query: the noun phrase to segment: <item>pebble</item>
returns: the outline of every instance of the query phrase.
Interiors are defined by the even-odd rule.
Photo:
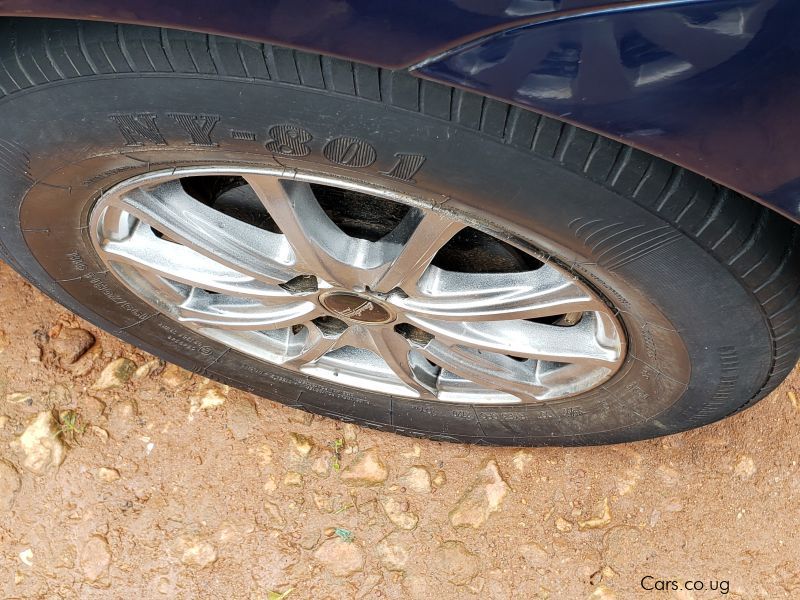
[[[224,404],[229,390],[229,386],[213,386],[205,389],[198,395],[190,398],[190,415],[201,410],[209,410],[217,408]]]
[[[100,467],[97,471],[96,475],[98,479],[107,483],[112,483],[120,479],[120,474],[118,470],[113,468],[107,467]]]
[[[184,536],[178,540],[178,547],[181,554],[181,562],[186,565],[198,569],[202,569],[214,563],[217,559],[217,550],[213,545],[206,541],[194,536]]]
[[[377,556],[380,561],[387,570],[395,572],[404,572],[409,561],[411,554],[407,547],[399,542],[386,538],[377,545],[376,550]]]
[[[72,390],[64,384],[55,384],[49,388],[47,396],[47,407],[53,409],[61,409],[73,406],[73,401]]]
[[[734,475],[738,478],[744,480],[751,479],[757,471],[755,464],[752,458],[748,456],[741,456],[734,467]]]
[[[284,480],[284,485],[289,486],[293,486],[302,487],[303,483],[303,477],[301,473],[294,471],[290,471],[285,474]]]
[[[137,407],[134,401],[130,400],[124,400],[113,404],[110,409],[108,421],[109,430],[116,436],[124,436],[128,434],[135,424],[135,419],[138,413]]]
[[[543,567],[547,565],[550,559],[549,555],[542,546],[534,542],[529,542],[518,547],[518,552],[529,566],[534,567]]]
[[[380,501],[386,515],[393,524],[400,529],[407,530],[413,530],[417,526],[419,519],[415,513],[409,511],[409,505],[408,501],[403,501],[390,497],[385,497]]]
[[[426,467],[422,466],[412,466],[398,479],[398,483],[415,493],[422,494],[430,493],[431,489],[431,478],[430,473]]]
[[[106,390],[124,385],[132,376],[136,370],[136,364],[128,358],[120,357],[110,362],[101,372],[98,378],[92,387],[96,390]]]
[[[372,485],[382,483],[388,478],[388,469],[375,449],[370,449],[356,456],[356,460],[341,471],[341,479],[349,483],[356,485]]]
[[[21,486],[21,478],[16,468],[10,463],[0,459],[0,512],[10,512]]]
[[[469,583],[479,574],[479,561],[476,555],[468,551],[464,544],[460,541],[450,540],[442,543],[431,557],[431,571],[437,576],[446,580],[455,585],[465,585]]]
[[[94,335],[85,329],[75,328],[62,328],[58,336],[50,339],[50,346],[55,354],[61,367],[65,367],[74,364],[95,344],[95,339]]]
[[[447,480],[445,472],[439,469],[435,474],[432,480],[432,483],[435,488],[440,488],[445,484]]]
[[[137,368],[132,377],[135,380],[140,380],[163,371],[165,367],[165,362],[157,357],[146,362]]]
[[[14,392],[6,395],[6,402],[11,404],[15,404],[27,407],[31,407],[35,400],[35,395],[29,392]]]
[[[332,574],[341,577],[348,577],[363,570],[365,561],[364,553],[356,543],[346,541],[340,538],[336,537],[324,541],[315,552],[314,556],[317,561]]]
[[[21,463],[24,468],[37,475],[41,475],[50,469],[58,468],[64,461],[66,454],[66,448],[62,441],[58,424],[51,410],[39,413],[27,427],[22,434],[14,444],[20,449],[24,456]]]
[[[612,519],[608,498],[604,498],[601,504],[599,512],[600,512],[599,516],[595,516],[583,521],[578,521],[578,526],[580,531],[602,528],[610,524]]]
[[[249,437],[257,423],[258,416],[255,405],[251,400],[241,397],[237,395],[229,400],[226,406],[226,412],[227,426],[234,438],[240,441]]]
[[[492,459],[488,461],[478,475],[470,489],[465,492],[449,514],[450,523],[454,527],[469,527],[478,528],[484,524],[492,513],[498,511],[510,488],[501,475],[496,461]]]
[[[95,582],[106,576],[107,576],[112,557],[107,540],[102,535],[92,535],[82,549],[80,556],[80,562],[82,571],[85,579],[89,582]]]
[[[302,457],[307,457],[311,452],[314,446],[313,441],[308,437],[298,433],[290,432],[290,438],[295,451]]]
[[[192,373],[176,365],[170,363],[166,365],[161,375],[161,380],[164,384],[173,389],[176,389],[184,385],[189,382],[193,375]]]
[[[555,525],[557,530],[564,533],[572,531],[573,527],[571,523],[562,517],[557,517],[555,521]]]
[[[312,464],[311,469],[314,473],[320,476],[326,476],[330,471],[333,459],[333,453],[326,450],[321,453],[320,455],[315,458]]]

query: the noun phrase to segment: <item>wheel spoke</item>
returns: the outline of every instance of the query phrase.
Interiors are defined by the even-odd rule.
[[[255,279],[250,276],[236,271],[185,246],[158,238],[148,226],[138,222],[125,240],[119,241],[106,241],[99,249],[111,261],[130,265],[140,272],[163,277],[192,286],[236,296],[257,298],[273,296],[278,287]]]
[[[309,184],[267,176],[247,175],[246,180],[287,239],[297,258],[297,267],[306,272],[316,274],[328,282],[352,289],[362,284],[359,272],[364,266],[369,254],[370,242],[350,237],[331,221],[318,202]]]
[[[440,341],[448,345],[461,345],[501,354],[533,359],[557,362],[578,363],[585,365],[607,366],[615,363],[619,357],[619,350],[602,345],[604,329],[593,314],[588,314],[576,326],[562,327],[526,321],[465,322],[443,321],[406,315],[408,321],[431,334]]]
[[[270,304],[266,305],[262,302],[251,301],[214,294],[195,288],[181,305],[177,307],[178,319],[181,321],[214,326],[222,329],[241,330],[270,330],[279,329],[302,323],[322,314],[321,310],[316,303],[300,299],[286,292],[282,295],[269,297]]]
[[[535,362],[527,361],[521,362],[506,356],[460,347],[447,346],[434,339],[419,350],[425,357],[441,367],[488,390],[500,391],[517,397],[522,401],[536,401],[540,395],[546,392],[546,388],[538,384],[535,377]]]
[[[283,283],[298,274],[293,267],[295,260],[291,248],[282,236],[263,230],[221,213],[197,201],[184,191],[179,181],[172,181],[149,190],[138,188],[123,195],[118,201],[118,206],[160,232],[168,238],[179,243],[212,260],[255,279],[269,283]]]
[[[389,301],[399,308],[416,314],[441,320],[474,321],[527,319],[595,310],[603,306],[583,288],[548,265],[537,270],[518,273],[459,273],[444,271],[436,267],[429,268],[419,282],[419,295],[407,297],[399,294],[391,296]]]
[[[326,332],[314,323],[310,321],[304,324],[304,331],[303,335],[294,336],[293,340],[289,345],[286,359],[283,364],[290,365],[299,368],[311,364],[329,352],[342,345],[342,334]]]
[[[414,208],[410,210],[395,230],[385,237],[382,241],[395,247],[394,251],[389,253],[389,258],[384,264],[370,287],[375,291],[387,293],[397,287],[415,289],[420,276],[428,267],[438,251],[464,226],[443,213]]]
[[[407,386],[422,396],[436,395],[431,381],[427,386],[421,381],[424,377],[424,372],[419,368],[415,368],[411,361],[411,355],[412,347],[408,340],[388,326],[387,328],[370,330],[371,344],[373,350],[381,357],[396,376]]]

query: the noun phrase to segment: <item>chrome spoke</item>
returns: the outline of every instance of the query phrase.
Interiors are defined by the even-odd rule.
[[[468,348],[447,346],[433,339],[419,350],[427,358],[441,367],[488,390],[497,390],[515,396],[524,402],[534,402],[548,390],[536,380],[535,362],[529,361],[521,362],[502,355],[482,352]]]
[[[406,315],[408,321],[448,345],[461,345],[496,353],[531,359],[601,366],[613,365],[619,359],[618,350],[601,345],[601,337],[596,320],[591,316],[587,316],[573,327],[561,327],[526,321],[466,322],[442,321]]]
[[[208,258],[255,279],[271,283],[282,283],[295,276],[293,253],[283,237],[263,230],[221,213],[195,200],[184,191],[179,181],[173,181],[149,189],[139,188],[121,196],[117,206],[150,226],[168,238],[181,244]]]
[[[410,360],[412,345],[402,336],[390,327],[375,330],[370,332],[372,349],[381,357],[396,376],[407,386],[422,396],[435,395],[435,390],[432,386],[423,384],[417,373],[422,374],[421,369],[416,369]]]
[[[120,241],[107,241],[98,247],[99,252],[111,261],[130,265],[140,271],[163,277],[192,286],[237,296],[258,298],[273,295],[276,286],[259,281],[248,275],[243,274],[213,260],[187,247],[158,238],[149,227],[140,222],[135,225],[129,236]]]
[[[282,290],[283,294],[269,297],[269,305],[256,301],[251,301],[214,294],[195,288],[184,302],[177,307],[177,316],[180,321],[216,326],[222,329],[241,330],[266,330],[279,329],[303,323],[323,314],[317,303],[300,299]]]
[[[419,209],[411,209],[395,230],[383,239],[384,243],[396,246],[393,256],[382,265],[380,273],[372,282],[371,289],[378,292],[388,292],[398,287],[405,287],[415,289],[419,278],[428,267],[438,251],[464,226],[443,213]]]
[[[516,273],[453,273],[434,267],[428,268],[419,283],[419,291],[416,296],[394,295],[389,298],[389,302],[401,309],[419,315],[442,320],[475,321],[528,319],[594,310],[603,306],[584,288],[547,265],[535,271]]]
[[[320,206],[308,183],[282,179],[267,176],[249,175],[246,179],[295,252],[299,269],[319,276],[327,282],[348,288],[358,287],[361,283],[358,271],[364,266],[369,254],[370,242],[356,239],[346,235],[338,226],[334,224]]]

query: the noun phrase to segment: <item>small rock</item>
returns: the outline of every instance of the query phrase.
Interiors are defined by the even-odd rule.
[[[108,442],[109,436],[108,432],[104,429],[98,426],[94,425],[90,425],[89,430],[92,434],[98,437],[103,443]]]
[[[323,566],[334,575],[341,577],[348,577],[363,570],[365,561],[364,553],[356,543],[346,541],[337,537],[324,541],[314,553],[315,559]]]
[[[51,411],[45,411],[38,414],[15,443],[24,455],[22,462],[22,467],[39,476],[52,468],[56,468],[62,464],[65,458],[66,450],[61,438],[58,422]]]
[[[295,451],[302,457],[307,457],[311,452],[314,446],[313,441],[309,438],[298,433],[292,432],[290,436]]]
[[[279,529],[281,528],[287,523],[278,505],[269,501],[264,501],[264,507],[267,517],[265,524],[268,528]]]
[[[176,365],[170,363],[165,366],[161,376],[161,380],[164,384],[173,389],[176,389],[184,385],[189,382],[193,375],[192,373]]]
[[[240,441],[246,439],[251,433],[257,422],[258,416],[254,403],[248,399],[238,396],[234,396],[226,405],[227,426],[234,438]]]
[[[581,531],[585,530],[601,528],[610,524],[612,519],[610,509],[608,498],[604,498],[601,504],[599,516],[595,516],[583,521],[578,521],[578,526]]]
[[[126,400],[112,404],[109,414],[108,425],[113,435],[121,437],[127,435],[133,427],[135,423],[135,419],[138,413],[137,407],[134,401],[130,400]]]
[[[19,553],[19,558],[22,563],[29,567],[33,566],[33,552],[31,548],[27,548]]]
[[[530,450],[526,450],[522,449],[517,451],[514,455],[512,459],[512,463],[517,471],[522,472],[526,471],[529,466],[534,460],[534,455]]]
[[[534,542],[530,542],[519,546],[518,551],[525,561],[530,567],[536,568],[546,566],[549,561],[549,556],[545,550],[538,544]]]
[[[320,476],[324,476],[328,474],[332,465],[333,453],[326,450],[321,453],[313,462],[311,468],[314,473]]]
[[[303,477],[301,473],[293,471],[286,472],[284,479],[284,485],[302,487],[303,483]]]
[[[498,511],[510,488],[502,476],[495,460],[489,460],[485,465],[474,482],[472,488],[466,491],[450,513],[449,518],[453,527],[470,527],[477,528],[483,525],[491,513]]]
[[[741,456],[734,467],[734,475],[738,478],[744,480],[751,479],[755,474],[757,470],[754,462],[752,458],[748,456]]]
[[[213,386],[205,389],[197,396],[190,397],[190,415],[201,410],[208,410],[217,408],[223,405],[227,397],[229,390],[228,386],[219,387]]]
[[[398,483],[413,492],[421,494],[431,493],[431,477],[427,468],[423,466],[412,466],[399,478]]]
[[[80,557],[81,568],[85,579],[90,582],[95,582],[107,575],[112,556],[106,539],[100,535],[92,535],[82,549]]]
[[[76,377],[84,376],[94,369],[103,358],[103,351],[100,343],[96,342],[87,352],[74,363],[68,367],[69,371]]]
[[[440,488],[445,484],[447,480],[445,472],[439,469],[435,474],[432,480],[432,485],[436,488]]]
[[[560,532],[571,532],[573,527],[572,523],[561,517],[556,517],[555,523],[556,529]]]
[[[479,561],[476,555],[468,551],[461,541],[445,541],[439,547],[431,559],[433,573],[438,577],[446,580],[455,585],[465,585],[469,583],[479,574]]]
[[[0,459],[0,513],[10,511],[13,505],[21,485],[21,478],[16,468],[10,463]]]
[[[58,336],[50,340],[50,345],[58,360],[60,366],[66,367],[75,363],[95,344],[95,338],[93,334],[86,330],[78,328],[62,328]]]
[[[102,467],[98,469],[97,474],[98,479],[107,483],[112,483],[120,479],[120,474],[118,470],[113,468],[107,467]]]
[[[417,525],[419,519],[417,515],[409,511],[409,505],[407,501],[400,501],[390,497],[386,497],[381,500],[381,504],[387,516],[392,523],[399,528],[405,530],[413,530]]]
[[[382,483],[388,478],[388,470],[375,449],[370,449],[357,456],[354,462],[341,471],[341,479],[347,482],[357,485],[372,485]]]
[[[6,395],[6,402],[19,405],[26,407],[32,407],[35,400],[35,395],[29,392],[14,392]]]
[[[157,357],[146,362],[137,368],[131,379],[138,380],[162,373],[165,367],[165,362]]]
[[[403,544],[391,540],[388,538],[382,541],[377,545],[376,550],[378,558],[385,568],[390,571],[401,572],[405,571],[406,566],[411,556],[410,551]]]
[[[613,591],[605,586],[599,585],[593,592],[590,597],[591,599],[602,600],[616,600],[617,596]]]
[[[194,536],[185,536],[179,539],[178,546],[181,556],[180,560],[184,564],[193,568],[202,569],[214,563],[217,559],[217,553],[216,549],[213,545],[206,541]]]
[[[68,387],[62,384],[55,384],[48,389],[47,400],[47,407],[53,409],[62,409],[73,406],[72,390]]]
[[[664,510],[668,512],[681,512],[683,509],[683,502],[677,497],[672,497],[667,499],[663,507]]]
[[[136,364],[132,361],[124,357],[120,357],[110,362],[101,372],[97,380],[92,387],[96,390],[105,390],[124,385],[131,377],[136,369]]]

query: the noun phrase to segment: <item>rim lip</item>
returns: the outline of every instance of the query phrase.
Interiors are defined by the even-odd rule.
[[[94,250],[100,249],[106,204],[127,191],[196,176],[224,176],[263,175],[321,185],[338,187],[425,210],[434,210],[448,214],[451,218],[506,243],[554,268],[583,287],[607,308],[604,313],[614,327],[619,343],[619,357],[607,374],[594,378],[591,384],[572,392],[539,401],[533,404],[550,404],[592,391],[604,385],[621,371],[628,358],[628,335],[618,309],[594,286],[551,253],[542,251],[532,243],[497,227],[492,227],[463,212],[443,207],[441,201],[426,200],[421,194],[416,196],[347,176],[286,167],[243,165],[212,164],[180,166],[135,175],[116,184],[100,194],[89,208],[89,232]],[[180,325],[214,341],[230,347],[266,364],[320,380],[327,383],[365,392],[399,396],[409,400],[428,401],[454,406],[465,405],[497,407],[530,404],[504,392],[488,389],[480,396],[487,397],[500,395],[512,397],[513,401],[488,400],[481,402],[467,397],[463,399],[452,398],[459,392],[445,391],[446,398],[422,398],[346,384],[331,378],[319,376],[315,364],[293,369],[250,352],[243,346],[237,348],[224,339],[208,335],[205,327],[197,327],[174,318],[169,307],[154,294],[144,294],[130,283],[114,262],[106,260],[103,252],[96,252],[99,258],[113,276],[137,297]],[[396,321],[393,311],[391,320],[369,325],[385,325]],[[325,295],[345,290],[332,290],[319,295]],[[346,321],[361,322],[336,315]],[[392,383],[386,387],[398,387]]]

